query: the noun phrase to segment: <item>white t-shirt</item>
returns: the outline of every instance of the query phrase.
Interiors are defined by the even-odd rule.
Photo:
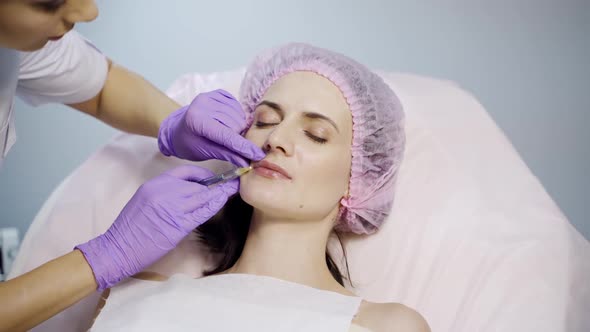
[[[0,167],[8,152],[16,140],[16,134],[14,120],[14,96],[17,95],[27,103],[35,106],[52,102],[67,104],[83,102],[92,98],[98,94],[105,84],[108,68],[106,57],[93,45],[75,31],[71,31],[58,41],[50,41],[42,49],[32,52],[21,52],[10,49],[0,48]]]

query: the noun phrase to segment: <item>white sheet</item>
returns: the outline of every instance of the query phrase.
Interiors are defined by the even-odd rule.
[[[361,302],[359,297],[347,296],[269,277],[243,274],[227,274],[195,279],[182,274],[176,274],[162,282],[130,279],[119,286],[112,288],[106,302],[92,328],[93,332],[111,331],[142,332],[179,331],[238,332],[343,332],[348,330]],[[142,317],[131,321],[129,317]]]
[[[405,74],[381,73],[399,96],[407,113],[407,151],[400,172],[395,204],[388,222],[378,233],[370,237],[350,236],[346,241],[351,275],[358,294],[370,300],[403,302],[423,314],[434,331],[563,331],[590,332],[590,245],[569,223],[477,100],[451,82]],[[70,250],[76,244],[87,240],[105,230],[142,182],[182,162],[159,155],[155,140],[143,137],[121,134],[85,162],[56,190],[35,219],[25,239],[10,276],[18,275]],[[199,92],[224,87],[236,95],[243,70],[205,75],[187,74],[175,82],[167,93],[183,105]],[[207,260],[192,241],[185,241],[181,247],[150,269],[165,274],[182,273],[197,276]],[[86,326],[97,297],[92,297],[77,305],[41,326],[38,330],[49,331],[79,330]]]

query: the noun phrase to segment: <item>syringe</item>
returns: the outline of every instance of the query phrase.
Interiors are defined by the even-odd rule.
[[[211,186],[229,181],[241,176],[241,175],[245,174],[251,170],[252,170],[252,166],[247,166],[249,167],[236,168],[220,174],[202,180],[196,181],[196,182],[202,185]]]

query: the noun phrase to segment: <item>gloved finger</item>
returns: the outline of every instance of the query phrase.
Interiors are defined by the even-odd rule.
[[[225,199],[237,193],[239,189],[239,182],[238,178],[233,180],[210,187],[202,186],[194,183],[186,182],[180,185],[174,190],[174,194],[177,195],[175,199],[177,202],[183,213],[190,213],[202,207],[205,201],[215,199]],[[223,196],[226,198],[219,198]]]
[[[164,173],[173,177],[184,180],[189,181],[198,181],[215,175],[215,173],[210,170],[205,168],[192,165],[183,165],[178,167],[177,167],[167,171]]]
[[[235,131],[238,134],[245,129],[246,125],[246,121],[243,119],[237,118],[226,112],[222,111],[218,111],[213,114],[214,119]]]
[[[265,155],[261,148],[255,144],[229,128],[219,124],[215,125],[214,121],[207,121],[207,130],[202,133],[210,140],[220,145],[221,145],[247,159],[257,161],[263,159]]]
[[[203,220],[207,221],[223,208],[229,197],[225,195],[221,189],[215,189],[211,190],[219,194],[210,199],[202,202],[203,204],[192,212],[190,214],[192,219],[198,222],[198,224],[202,224]]]
[[[238,167],[245,167],[249,165],[250,161],[239,154],[228,149],[224,146],[216,143],[216,142],[209,141],[207,144],[207,153],[211,157],[207,159],[215,159],[220,160],[227,161]],[[194,149],[199,149],[199,146],[194,146]],[[199,144],[203,144],[202,142]]]
[[[219,160],[224,160],[229,162],[238,167],[246,167],[250,165],[249,161],[233,151],[228,150],[221,154],[220,155]]]
[[[221,108],[225,113],[229,113],[232,116],[238,119],[245,120],[246,114],[243,109],[241,105],[238,100],[225,98],[224,96],[219,96],[211,98],[218,104],[216,106],[222,106]]]
[[[205,191],[208,191],[214,188],[220,189],[228,196],[233,195],[238,192],[239,186],[239,182],[238,178],[231,180],[223,183],[217,184],[212,187],[208,187],[197,183],[180,180],[177,181],[181,182],[177,184],[174,189],[174,194],[175,194],[184,198],[192,198],[200,194]]]
[[[183,199],[190,198],[197,194],[208,190],[208,187],[197,182],[195,182],[199,180],[186,180],[173,178],[177,181],[172,188],[163,188],[163,192],[169,197],[177,199]],[[171,191],[168,193],[166,193],[166,190]]]
[[[245,167],[249,166],[250,162],[239,154],[227,149],[223,146],[219,146],[217,151],[214,153],[215,159],[227,161],[238,167]]]
[[[237,100],[231,93],[226,90],[222,89],[216,89],[218,90],[214,90],[215,93],[223,96],[229,100]]]
[[[243,110],[242,106],[239,101],[233,98],[229,98],[221,94],[215,94],[210,97],[210,99],[213,103],[210,105],[213,107],[221,106],[221,109],[225,110],[225,112],[230,112],[234,116],[241,118],[245,120],[246,114]]]
[[[230,181],[217,185],[216,187],[221,190],[229,197],[235,194],[239,191],[239,185],[240,183],[239,178],[237,178]]]
[[[204,191],[195,193],[195,194],[186,198],[186,203],[184,206],[184,213],[193,213],[201,209],[208,207],[211,201],[223,202],[219,208],[220,209],[227,200],[230,195],[225,192],[222,184],[215,186],[211,187]],[[217,211],[214,211],[213,214],[217,213]]]
[[[229,92],[223,89],[219,89],[214,91],[213,90],[214,94],[212,95],[212,99],[213,98],[228,105],[237,110],[243,111],[242,110],[242,106],[240,102]]]
[[[253,142],[238,134],[227,133],[227,139],[224,140],[225,142],[224,146],[228,149],[240,155],[241,156],[250,160],[257,161],[262,160],[266,155],[262,149],[257,145]]]

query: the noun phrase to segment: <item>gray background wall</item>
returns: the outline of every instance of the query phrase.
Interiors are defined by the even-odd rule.
[[[77,28],[115,61],[143,75],[163,90],[181,74],[193,71],[205,72],[234,69],[244,65],[260,50],[289,41],[304,41],[345,53],[374,68],[408,72],[454,80],[476,96],[507,135],[532,170],[571,221],[586,237],[590,239],[590,147],[590,130],[586,129],[590,120],[590,0],[413,1],[323,0],[147,1],[99,1],[100,17],[92,24],[80,24]],[[86,116],[58,105],[49,105],[34,109],[17,101],[17,119],[18,140],[0,172],[0,227],[17,226],[23,235],[34,216],[53,188],[68,174],[114,134],[114,130]]]

